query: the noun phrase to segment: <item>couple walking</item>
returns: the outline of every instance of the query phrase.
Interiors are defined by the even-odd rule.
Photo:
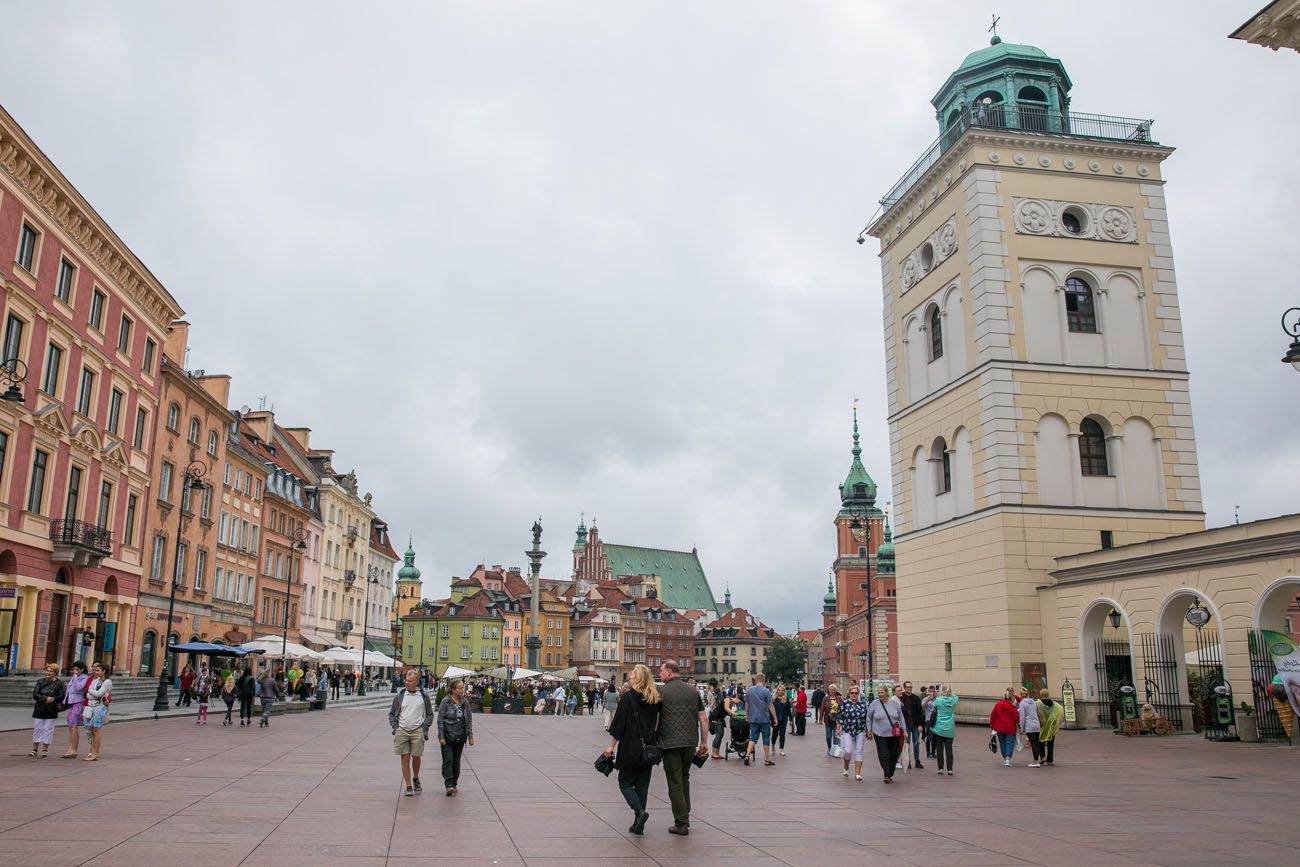
[[[679,666],[674,661],[665,661],[660,668],[661,687],[657,687],[649,669],[643,664],[636,665],[629,679],[629,688],[623,692],[609,728],[611,740],[603,755],[613,758],[618,774],[619,789],[635,816],[630,833],[642,835],[647,819],[648,792],[653,767],[662,760],[674,821],[669,833],[685,837],[689,832],[690,804],[689,774],[692,763],[702,766],[707,755],[708,724],[703,701],[698,691],[681,679]]]
[[[394,739],[394,753],[399,755],[406,797],[422,791],[419,775],[425,743],[429,737],[429,731],[436,721],[437,735],[442,756],[442,773],[447,797],[457,794],[462,754],[465,745],[474,746],[472,716],[463,681],[453,680],[447,686],[448,691],[439,706],[436,717],[428,694],[420,685],[420,675],[413,669],[408,669],[405,680],[405,688],[394,697],[388,716]]]

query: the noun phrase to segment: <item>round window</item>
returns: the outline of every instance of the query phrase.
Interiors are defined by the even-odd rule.
[[[922,270],[926,272],[930,271],[934,265],[935,253],[933,245],[928,242],[922,246],[920,253],[920,258]]]
[[[1086,213],[1083,209],[1076,206],[1069,206],[1061,213],[1061,225],[1066,232],[1073,235],[1081,235],[1086,232],[1088,224],[1088,218]]]

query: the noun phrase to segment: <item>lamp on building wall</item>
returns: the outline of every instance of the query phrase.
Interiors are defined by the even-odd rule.
[[[13,403],[22,403],[25,399],[19,386],[26,378],[28,373],[27,365],[20,359],[15,357],[4,360],[0,365],[0,382],[8,382],[8,387],[0,396],[0,400]]]
[[[182,533],[185,525],[188,499],[187,494],[191,491],[201,490],[208,487],[203,480],[207,471],[207,466],[202,460],[194,460],[186,469],[182,477],[181,488],[181,501],[182,507],[178,512],[178,521],[174,554],[174,561],[165,634],[170,635],[172,630],[176,593],[181,577],[181,565],[180,554]],[[169,709],[168,685],[171,675],[169,664],[174,657],[164,640],[164,653],[153,711],[156,713]],[[168,492],[159,492],[166,496]]]
[[[1282,327],[1285,333],[1292,337],[1292,341],[1286,353],[1280,361],[1291,364],[1296,370],[1300,372],[1300,308],[1290,308],[1282,315]]]
[[[868,657],[868,653],[864,650],[859,652],[858,657],[864,678],[866,675],[866,665]]]
[[[1121,620],[1122,618],[1117,609],[1113,608],[1107,617],[1112,627],[1117,630],[1120,628]]]

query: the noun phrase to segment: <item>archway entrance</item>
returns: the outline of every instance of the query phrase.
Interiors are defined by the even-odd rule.
[[[1254,628],[1248,636],[1252,698],[1256,712],[1257,728],[1260,739],[1267,741],[1286,741],[1290,738],[1295,716],[1294,708],[1275,663],[1272,649],[1283,636],[1294,641],[1300,628],[1300,576],[1287,576],[1277,580],[1262,592],[1256,607]]]
[[[68,612],[68,594],[56,592],[51,595],[45,663],[54,663],[59,665],[61,669],[65,668],[67,662],[63,658]],[[71,584],[66,570],[60,568],[56,574],[55,583],[61,585]]]
[[[1166,599],[1157,618],[1157,631],[1144,646],[1147,700],[1179,730],[1205,731],[1207,736],[1220,733],[1212,730],[1214,715],[1210,712],[1215,688],[1225,683],[1225,654],[1219,619],[1208,599],[1198,592],[1189,588],[1175,592]]]
[[[1085,612],[1081,625],[1083,674],[1086,684],[1086,700],[1093,706],[1098,725],[1117,727],[1115,707],[1121,686],[1134,684],[1134,664],[1127,617],[1117,603],[1108,599],[1100,599],[1093,602]]]

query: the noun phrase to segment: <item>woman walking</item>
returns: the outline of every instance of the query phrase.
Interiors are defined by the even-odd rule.
[[[832,747],[836,726],[836,716],[840,702],[837,686],[830,685],[820,704],[819,715],[825,729],[825,737],[828,756],[832,754]]]
[[[212,691],[212,680],[210,676],[204,675],[199,680],[196,686],[196,694],[198,705],[198,713],[196,721],[196,725],[205,725],[207,721],[208,709]]]
[[[184,706],[189,707],[192,701],[191,692],[194,682],[197,676],[192,666],[187,663],[184,667],[180,676],[180,689],[178,697],[177,707]]]
[[[1042,749],[1039,737],[1041,726],[1038,714],[1038,704],[1030,697],[1027,689],[1022,688],[1018,707],[1019,725],[1020,731],[1024,734],[1030,745],[1032,758],[1028,768],[1041,768],[1041,755]]]
[[[240,726],[252,725],[252,711],[254,698],[257,690],[257,682],[252,673],[251,668],[246,666],[243,670],[236,685],[239,704]]]
[[[34,705],[32,716],[33,720],[33,741],[29,757],[48,757],[48,750],[53,737],[53,732],[59,712],[59,703],[64,694],[65,687],[58,679],[58,664],[50,663],[45,666],[45,676],[34,685],[32,694]]]
[[[92,665],[91,678],[86,691],[87,702],[83,714],[90,741],[90,751],[83,761],[97,761],[102,748],[102,734],[108,720],[108,707],[111,700],[112,681],[101,663],[97,662]]]
[[[273,673],[268,669],[258,685],[258,697],[260,701],[261,711],[259,727],[268,727],[272,709],[275,702],[279,697],[279,688]]]
[[[848,778],[850,761],[855,763],[855,780],[861,782],[862,778],[861,774],[864,757],[864,743],[867,724],[867,705],[861,698],[859,686],[849,686],[847,698],[840,706],[837,726],[844,759],[843,776]]]
[[[803,684],[799,684],[795,696],[793,709],[794,713],[794,736],[805,736],[806,717],[808,709],[808,696],[804,689]]]
[[[720,760],[724,758],[719,752],[726,732],[728,721],[734,712],[733,699],[720,690],[715,690],[713,703],[709,718],[712,727],[713,737],[711,744],[711,759]]]
[[[78,757],[80,734],[84,724],[83,713],[86,699],[85,694],[89,682],[84,661],[77,660],[72,663],[70,677],[65,689],[64,702],[67,707],[66,719],[69,735],[69,749],[60,757],[67,759],[74,759]]]
[[[1052,700],[1049,696],[1049,691],[1045,688],[1040,691],[1040,697],[1038,701],[1038,714],[1041,728],[1039,734],[1039,740],[1042,751],[1042,763],[1047,766],[1054,766],[1054,743],[1063,715],[1063,708],[1061,704]]]
[[[774,696],[774,707],[776,714],[776,726],[772,735],[773,745],[782,757],[786,755],[784,748],[787,727],[791,718],[791,706],[787,689],[782,688],[777,690]]]
[[[442,773],[447,796],[453,796],[457,793],[462,753],[465,745],[473,746],[472,714],[465,692],[464,681],[455,680],[450,683],[448,692],[440,703],[437,712],[437,729],[442,759]]]
[[[636,664],[630,679],[631,688],[623,693],[610,730],[611,740],[603,754],[614,759],[614,765],[618,772],[618,788],[635,816],[629,830],[631,834],[642,835],[649,815],[646,810],[649,786],[654,765],[646,761],[642,746],[656,743],[654,734],[657,730],[661,706],[659,693],[648,668],[643,664]]]
[[[955,708],[959,700],[958,696],[953,694],[950,686],[945,684],[938,696],[931,700],[931,707],[933,711],[933,720],[930,730],[939,774],[945,774],[945,764],[947,776],[953,775],[953,745],[955,734]]]
[[[223,727],[232,725],[232,710],[237,697],[237,685],[232,673],[227,672],[221,687],[221,697],[226,707],[225,715],[222,723]]]
[[[1019,714],[1015,704],[1015,691],[1009,688],[1004,691],[1004,697],[996,703],[990,714],[990,727],[998,742],[1003,763],[1007,768],[1012,766],[1011,758],[1014,754],[1019,720]]]
[[[887,687],[879,686],[876,699],[872,701],[867,711],[869,737],[874,741],[885,784],[892,783],[901,748],[901,739],[903,721],[901,703],[890,694]]]

